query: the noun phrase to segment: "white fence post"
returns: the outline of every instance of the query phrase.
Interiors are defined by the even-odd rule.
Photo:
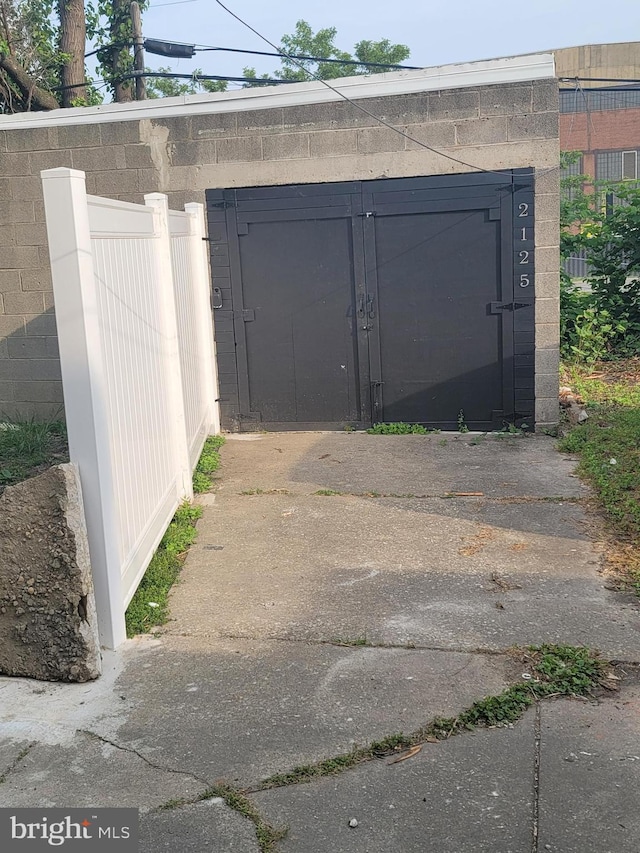
[[[175,294],[172,270],[171,249],[168,216],[168,201],[166,195],[158,193],[144,195],[145,204],[153,209],[155,214],[155,227],[157,239],[155,249],[158,254],[158,264],[159,278],[157,282],[161,298],[163,331],[166,347],[166,377],[168,394],[172,416],[173,442],[174,448],[179,500],[193,500],[193,491],[188,439],[186,427],[183,386],[178,337]]]
[[[112,473],[111,442],[108,426],[105,374],[101,339],[104,330],[100,327],[84,173],[66,168],[41,171],[45,206],[68,434],[71,461],[78,466],[82,486],[101,643],[108,648],[115,648],[126,639],[118,534]]]
[[[189,215],[190,223],[191,244],[193,256],[193,267],[196,277],[199,303],[198,312],[200,341],[199,345],[201,365],[201,376],[203,397],[207,402],[209,425],[209,433],[220,434],[220,418],[217,367],[214,336],[214,320],[211,305],[209,266],[207,245],[205,241],[206,229],[204,206],[200,203],[186,203],[185,212]]]

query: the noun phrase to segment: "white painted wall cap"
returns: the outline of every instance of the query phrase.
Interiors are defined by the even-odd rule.
[[[111,103],[97,106],[0,116],[0,130],[24,129],[38,127],[85,125],[99,123],[169,118],[194,115],[224,113],[342,101],[340,94],[318,81],[304,83],[242,89],[224,93],[211,93],[120,104]],[[372,75],[343,78],[330,81],[332,87],[351,99],[366,99],[432,91],[524,82],[555,77],[554,55],[547,53],[455,64],[417,70],[398,71]]]

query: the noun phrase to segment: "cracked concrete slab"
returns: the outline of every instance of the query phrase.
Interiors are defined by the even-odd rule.
[[[244,786],[297,765],[324,759],[399,731],[412,732],[436,715],[453,715],[488,693],[499,693],[519,671],[511,658],[443,652],[250,641],[212,641],[165,637],[160,645],[146,653],[143,664],[122,674],[118,685],[133,707],[117,734],[118,742],[131,744],[151,759],[175,768],[186,769],[210,780],[222,779]]]
[[[454,491],[481,491],[492,497],[511,495],[580,497],[587,492],[579,480],[573,476],[574,461],[554,452],[554,439],[544,436],[495,436],[443,434],[398,436],[370,435],[363,433],[314,433],[265,434],[250,442],[238,442],[232,435],[223,450],[221,493],[227,494],[248,489],[288,488],[292,491],[307,493],[321,488],[353,493],[376,491],[382,493],[437,495]]]
[[[214,798],[200,803],[152,813],[143,817],[140,823],[140,853],[158,853],[163,850],[169,853],[202,853],[209,850],[218,853],[260,853],[253,825],[250,821],[228,808],[220,798]]]
[[[591,850],[600,853],[636,853],[640,848],[640,683],[628,684],[616,698],[597,703],[564,700],[542,706],[541,748],[540,849],[557,853],[584,853]]]
[[[172,592],[171,603],[175,624],[168,630],[195,636],[233,635],[315,640],[366,634],[375,643],[420,645],[470,650],[478,648],[504,649],[512,645],[558,642],[592,646],[613,657],[640,660],[640,609],[636,598],[607,590],[599,572],[600,554],[585,532],[587,521],[582,507],[569,502],[524,501],[512,504],[481,499],[404,499],[270,494],[241,496],[227,493],[204,511],[197,543],[187,558],[180,585]]]
[[[0,805],[18,808],[89,807],[129,807],[134,804],[144,812],[175,798],[193,798],[203,791],[207,785],[186,775],[152,767],[138,755],[79,731],[70,743],[55,746],[40,744],[33,747],[25,757],[7,776],[0,788]]]
[[[282,853],[386,853],[393,850],[409,853],[497,853],[521,853],[532,849],[533,839],[535,743],[533,710],[513,728],[483,730],[457,736],[446,742],[425,745],[419,754],[401,763],[390,764],[390,759],[369,762],[337,776],[253,795],[252,800],[271,823],[289,824],[289,836],[279,845]],[[348,826],[351,819],[357,820],[357,827]]]
[[[25,753],[30,749],[31,745],[29,741],[18,742],[10,741],[0,742],[0,784],[23,758]]]

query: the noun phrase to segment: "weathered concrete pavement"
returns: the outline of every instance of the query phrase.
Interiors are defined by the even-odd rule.
[[[105,675],[95,684],[59,685],[0,678],[0,806],[138,805],[142,810],[143,852],[259,851],[254,823],[222,802],[216,788],[222,781],[242,788],[265,822],[291,827],[276,849],[286,853],[477,853],[608,853],[636,853],[640,846],[640,692],[635,662],[640,662],[640,612],[634,598],[606,589],[583,502],[589,493],[573,474],[573,462],[556,453],[551,439],[296,433],[231,438],[223,449],[223,468],[216,493],[205,497],[199,536],[172,596],[172,621],[160,636],[133,641],[105,659]],[[512,728],[484,730],[430,745],[405,762],[370,761],[334,777],[252,794],[262,779],[401,731],[411,732],[437,715],[454,715],[477,699],[499,692],[522,673],[508,647],[543,642],[582,643],[629,664],[621,692],[599,702],[559,700],[541,703]]]

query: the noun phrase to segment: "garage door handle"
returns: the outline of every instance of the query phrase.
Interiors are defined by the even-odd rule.
[[[357,316],[363,320],[366,314],[365,309],[365,298],[364,294],[359,296],[358,303]]]

